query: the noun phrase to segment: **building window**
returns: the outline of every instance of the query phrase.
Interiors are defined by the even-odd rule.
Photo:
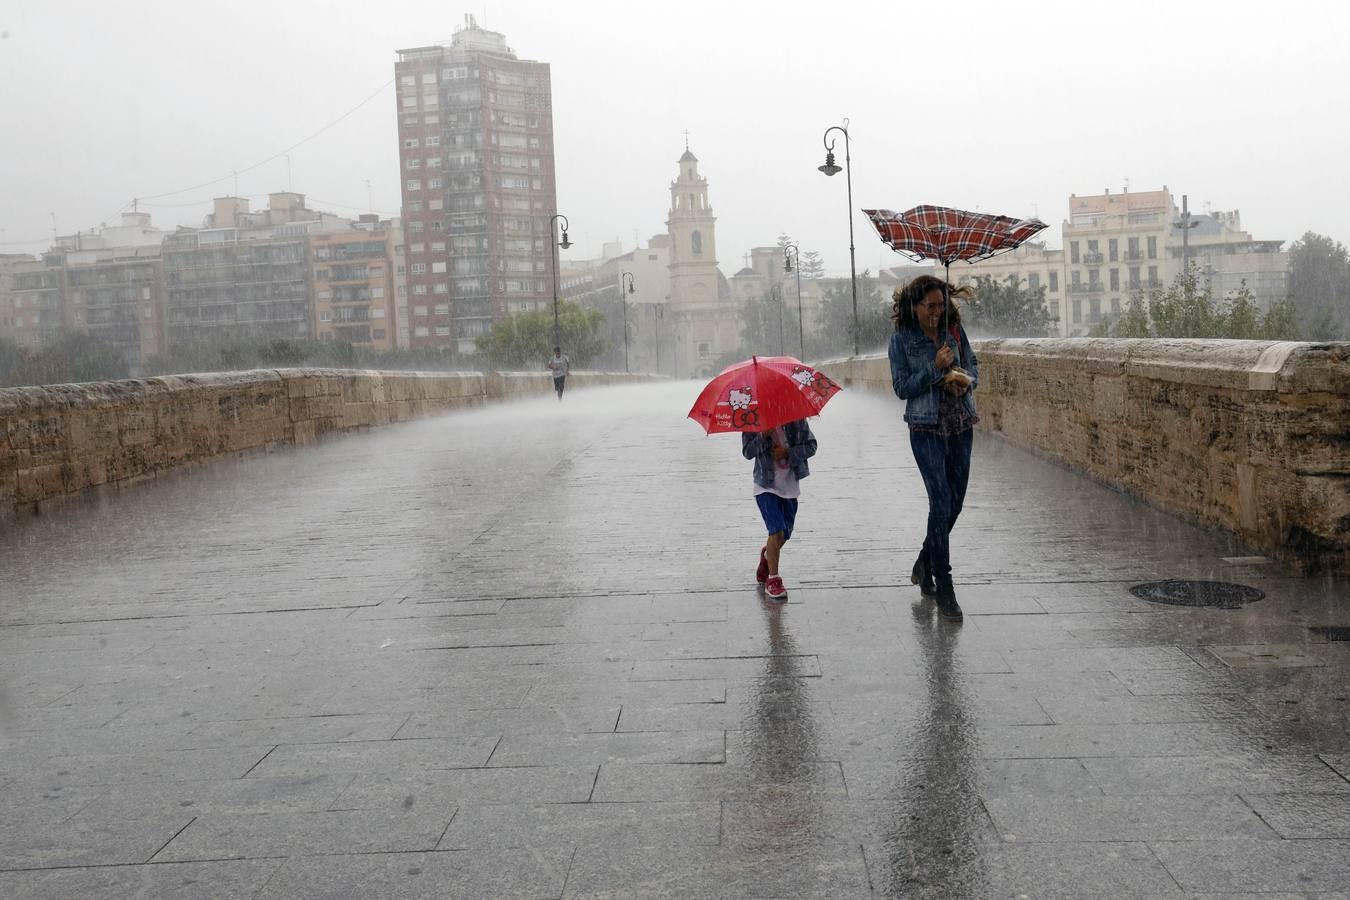
[[[425,337],[429,335],[429,329],[425,326],[417,326],[414,330],[414,336],[421,337]]]
[[[1080,261],[1079,241],[1071,241],[1071,262],[1077,265]]]
[[[429,306],[419,305],[413,308],[415,317],[424,317],[428,315]]]
[[[425,145],[429,147],[438,146],[440,145],[440,136],[428,136],[425,141]]]
[[[414,285],[414,295],[420,296],[427,294],[426,285],[422,284]]]
[[[442,274],[447,271],[447,263],[443,260],[438,262],[433,262],[432,267],[432,273]]]
[[[1072,322],[1075,324],[1080,324],[1082,320],[1081,300],[1072,300]]]
[[[1089,323],[1095,323],[1101,319],[1100,304],[1100,300],[1094,297],[1089,299]]]
[[[324,310],[320,312],[319,318],[321,322],[327,322],[331,321],[331,314],[329,310]]]
[[[405,140],[403,145],[405,149],[417,149],[419,146],[419,138],[411,138]]]
[[[1127,240],[1127,245],[1126,260],[1137,260],[1141,258],[1139,248],[1139,241],[1138,237],[1129,237]]]
[[[409,179],[406,183],[406,187],[408,191],[416,191],[421,190],[422,185],[420,179]]]
[[[1059,283],[1058,272],[1054,271],[1048,272],[1049,290],[1051,292],[1058,292],[1059,288]]]
[[[448,294],[448,283],[441,282],[434,284],[433,293],[440,294]]]
[[[1157,240],[1156,236],[1149,236],[1147,239],[1147,257],[1150,259],[1157,259]]]
[[[1109,261],[1114,262],[1118,261],[1119,251],[1119,241],[1115,237],[1108,240],[1108,247]]]
[[[426,265],[423,263],[413,263],[411,269],[413,274],[424,274],[426,271]]]
[[[1161,284],[1158,273],[1158,268],[1155,264],[1148,267],[1149,279],[1149,283],[1150,287],[1160,287]]]
[[[691,235],[691,251],[693,255],[701,255],[702,251],[702,240],[700,231],[694,230]]]
[[[410,87],[415,86],[416,82],[416,75],[405,75],[400,78],[400,85]]]
[[[443,325],[435,326],[435,334],[438,336],[449,336],[450,331],[449,326]]]
[[[410,158],[406,160],[405,167],[410,170],[413,170],[421,168],[421,160],[418,158]]]
[[[1109,270],[1109,276],[1110,290],[1114,291],[1118,291],[1120,287],[1119,271],[1116,267]]]
[[[1128,270],[1128,288],[1131,290],[1137,290],[1141,289],[1141,267],[1137,266],[1131,266]]]
[[[1027,281],[1028,290],[1032,292],[1038,291],[1041,286],[1040,276],[1039,273],[1029,273]]]

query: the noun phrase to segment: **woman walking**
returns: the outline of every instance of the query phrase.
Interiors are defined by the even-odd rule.
[[[972,393],[978,382],[977,361],[950,296],[971,297],[974,292],[967,286],[953,288],[940,278],[924,274],[893,293],[893,318],[897,325],[888,348],[894,392],[906,402],[904,418],[909,427],[911,448],[925,485],[929,503],[926,535],[910,580],[922,586],[923,593],[934,595],[940,615],[958,621],[963,615],[955,596],[948,539],[960,513],[968,483],[974,424],[978,423]]]

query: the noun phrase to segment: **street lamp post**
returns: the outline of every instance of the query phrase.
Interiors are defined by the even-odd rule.
[[[779,307],[780,333],[779,356],[785,355],[784,324],[784,310],[785,306],[782,295],[782,291],[778,285],[772,285],[770,292],[771,298],[776,297]]]
[[[817,169],[827,176],[833,176],[842,170],[835,164],[833,150],[836,142],[830,139],[830,133],[837,130],[843,134],[845,142],[846,164],[844,170],[846,174],[850,243],[850,264],[853,313],[853,357],[859,356],[859,327],[857,300],[857,286],[852,203],[851,192],[851,172],[850,139],[848,129],[849,121],[846,117],[842,126],[832,126],[826,130],[823,136],[824,145],[827,151],[825,163]]]
[[[620,301],[622,305],[623,317],[625,361],[625,372],[629,374],[629,340],[627,316],[627,307],[628,303],[626,294],[635,294],[634,277],[632,273],[626,271],[621,273],[620,294]]]
[[[798,308],[799,334],[799,352],[801,359],[805,362],[804,337],[800,261],[799,245],[795,242],[789,242],[784,248],[785,263],[783,268],[787,272],[796,272],[796,287]]]
[[[1200,221],[1194,221],[1188,207],[1188,195],[1183,195],[1182,211],[1178,221],[1173,223],[1173,227],[1181,229],[1183,241],[1183,275],[1189,274],[1189,230],[1200,225]]]
[[[553,265],[553,307],[554,317],[553,342],[555,347],[560,347],[559,300],[558,284],[559,280],[559,264],[557,248],[567,249],[572,245],[568,238],[569,223],[567,217],[559,213],[553,215],[550,219],[550,241],[552,245]],[[554,225],[561,219],[561,241],[554,241]]]

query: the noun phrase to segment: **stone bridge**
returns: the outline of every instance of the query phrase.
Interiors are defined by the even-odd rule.
[[[1088,380],[1093,405],[1125,426],[1142,423],[1132,397],[1199,403],[1197,416],[1242,422],[1249,393],[1313,408],[1284,446],[1326,457],[1285,467],[1333,487],[1345,420],[1316,420],[1346,398],[1335,349],[1293,348],[1266,378],[1216,385],[1213,371],[1173,383],[1138,357],[1067,362],[1063,352],[988,345],[972,488],[952,545],[964,625],[943,623],[907,580],[926,506],[895,399],[873,390],[880,360],[833,364],[852,384],[814,425],[821,443],[783,566],[789,601],[767,602],[752,580],[761,531],[736,439],[705,436],[683,417],[698,387],[690,383],[594,386],[565,397],[502,403],[470,384],[462,404],[431,385],[332,373],[274,373],[254,402],[210,379],[185,394],[166,389],[149,413],[94,414],[126,385],[53,405],[5,391],[10,484],[47,485],[13,493],[0,527],[0,897],[657,897],[1334,896],[1350,882],[1350,609],[1331,528],[1302,560],[1243,534],[1241,486],[1235,528],[1097,471],[1115,460],[1143,479],[1126,434],[1105,428],[1078,463],[1031,439],[1043,422],[1064,448],[1086,439],[1085,412],[1055,384]],[[1243,583],[1265,597],[1233,609],[1167,606],[1136,599],[1129,587],[1170,577]],[[52,505],[45,497],[134,480],[144,483]],[[1160,419],[1169,447],[1210,432]],[[1341,381],[1298,390],[1305,364]],[[1265,498],[1272,469],[1258,468],[1248,497]],[[1215,437],[1215,454],[1234,453],[1235,439]]]

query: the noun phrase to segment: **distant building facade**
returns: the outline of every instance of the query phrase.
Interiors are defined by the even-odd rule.
[[[675,338],[674,373],[677,377],[705,377],[711,375],[719,358],[740,346],[740,321],[738,307],[731,301],[731,292],[717,266],[714,213],[709,201],[707,179],[698,172],[698,159],[687,148],[678,161],[679,175],[670,185],[671,202],[666,229],[670,239],[670,298]]]
[[[394,260],[395,248],[402,245],[401,231],[396,222],[382,221],[373,215],[362,215],[350,230],[322,232],[310,234],[311,276],[314,290],[313,321],[314,336],[320,340],[345,342],[378,350],[389,350],[397,346],[397,332]]]
[[[554,163],[550,65],[517,58],[501,34],[480,28],[470,15],[449,44],[399,50],[396,66],[405,259],[412,346],[441,346],[469,355],[475,351],[475,339],[506,315],[542,309],[552,301],[552,253],[550,219],[557,211]]]

